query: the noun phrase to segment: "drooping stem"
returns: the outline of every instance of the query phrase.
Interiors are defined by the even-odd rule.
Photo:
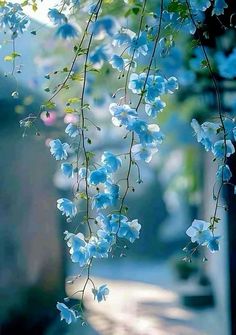
[[[89,18],[85,28],[81,39],[78,46],[77,45],[77,50],[73,59],[70,67],[66,76],[64,80],[60,85],[59,83],[59,87],[54,94],[50,97],[49,102],[53,100],[61,91],[65,86],[70,78],[73,71],[74,66],[78,58],[81,54],[81,49],[83,45],[85,38],[87,35],[89,27],[93,19],[93,18],[95,14],[95,20],[100,8],[102,0],[99,0],[96,5],[94,12],[96,12],[96,14],[92,13],[91,14]]]
[[[135,109],[136,109],[137,112],[142,102],[143,95],[145,91],[149,74],[150,74],[151,69],[154,59],[158,43],[160,37],[162,20],[164,3],[164,0],[161,0],[160,7],[160,13],[158,30],[155,39],[153,48],[148,67],[142,91],[139,100]],[[126,181],[126,188],[123,196],[121,200],[120,213],[122,212],[124,205],[125,200],[127,196],[129,188],[130,188],[129,180],[131,172],[132,164],[132,148],[135,139],[134,132],[132,132],[131,139],[130,147],[129,148],[129,152],[128,157],[129,155],[129,160],[128,171]],[[143,9],[139,27],[139,30],[138,37],[140,34],[143,22],[145,8],[147,3],[147,1],[145,1],[143,5]],[[128,79],[128,73],[127,75],[126,82],[126,86],[124,87],[127,87]]]
[[[134,142],[135,138],[135,134],[132,130],[131,136],[131,140],[129,148],[128,155],[129,160],[128,165],[127,175],[125,179],[126,181],[126,187],[123,195],[121,199],[120,207],[119,212],[121,214],[123,210],[125,201],[126,198],[130,187],[130,182],[129,182],[132,166],[132,149]],[[131,68],[134,58],[136,49],[134,48],[129,66],[126,77],[125,84],[125,102],[127,99],[127,97],[128,81]],[[137,39],[138,40],[139,39],[142,27],[145,14],[145,9],[147,4],[147,0],[145,0],[143,4],[142,9],[140,21],[138,30]],[[119,224],[120,226],[120,221]]]
[[[221,194],[222,189],[224,184],[224,175],[223,171],[225,167],[227,160],[227,141],[226,143],[227,134],[224,123],[222,107],[220,93],[217,81],[213,72],[209,58],[207,54],[206,49],[203,42],[202,37],[200,33],[197,25],[194,19],[191,9],[191,7],[188,0],[186,0],[186,2],[191,20],[196,29],[196,33],[200,42],[201,47],[211,79],[212,79],[213,85],[215,90],[217,106],[217,110],[219,115],[220,122],[223,133],[224,151],[223,163],[223,167],[221,181],[219,188],[219,189],[215,198],[215,205],[213,217],[211,219],[212,223],[211,221],[210,230],[211,228],[213,235],[215,230],[215,225],[218,221],[217,217],[217,213],[219,206],[219,202]]]
[[[89,232],[91,238],[92,232],[92,231],[89,220],[89,203],[90,205],[88,187],[89,189],[88,180],[89,158],[86,147],[85,128],[86,128],[85,121],[85,115],[84,111],[85,107],[84,100],[86,85],[87,75],[88,59],[92,42],[93,38],[93,31],[90,35],[87,47],[83,71],[83,80],[81,98],[80,102],[81,114],[81,128],[82,148],[84,153],[85,163],[85,184],[86,206],[86,222],[88,226]],[[103,0],[100,0],[99,3],[95,16],[95,21],[97,20],[102,3]]]

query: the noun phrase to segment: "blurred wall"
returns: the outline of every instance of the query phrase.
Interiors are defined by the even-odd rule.
[[[33,322],[37,323],[37,319],[43,318],[47,322],[44,314],[51,310],[56,312],[55,303],[64,288],[64,271],[62,265],[61,237],[58,233],[61,229],[57,214],[56,205],[57,194],[52,180],[55,167],[54,162],[44,144],[45,139],[35,136],[33,132],[26,137],[22,137],[23,130],[19,126],[19,117],[14,110],[15,104],[20,104],[21,100],[8,99],[0,99],[0,150],[1,154],[0,165],[0,178],[1,182],[0,193],[0,270],[1,274],[0,279],[0,324],[4,328],[0,329],[0,333],[10,335],[15,333],[7,329],[17,320],[17,326],[25,335],[29,333],[23,330],[26,324],[30,334],[39,334],[29,325]],[[0,81],[0,86],[5,87],[5,91],[11,93],[13,83],[5,79]],[[36,111],[41,100],[37,96],[35,102],[27,108]],[[23,89],[22,99],[30,93]]]
[[[220,208],[218,214],[221,219],[220,221],[218,234],[222,236],[220,242],[221,250],[217,253],[208,255],[208,261],[206,264],[206,268],[211,280],[216,306],[216,311],[219,322],[219,334],[230,335],[230,308],[229,295],[230,295],[229,280],[228,247],[227,224],[227,216],[225,211]],[[204,203],[203,214],[203,218],[209,218],[214,214],[215,202],[212,197],[212,188],[215,182],[215,175],[217,167],[212,160],[212,156],[206,153],[204,156],[204,174],[203,205]],[[220,203],[224,202],[222,199]]]

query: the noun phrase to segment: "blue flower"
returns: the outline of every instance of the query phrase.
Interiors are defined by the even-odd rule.
[[[80,0],[71,0],[72,4],[75,6],[79,6],[80,4]]]
[[[152,104],[146,104],[145,106],[145,110],[147,114],[148,115],[154,118],[155,117],[156,117],[159,112],[162,112],[166,105],[166,103],[162,101],[159,97],[157,97]]]
[[[139,37],[135,35],[131,40],[127,49],[127,51],[130,56],[134,55],[134,58],[138,58],[140,55],[141,54],[144,56],[146,56],[148,51],[147,40],[147,33],[142,31]]]
[[[146,121],[137,118],[132,121],[129,126],[128,129],[133,131],[137,133],[139,137],[141,143],[145,145],[146,144],[151,144],[160,143],[163,141],[164,137],[160,130],[159,126],[156,124],[152,124],[148,125]]]
[[[175,13],[168,12],[167,10],[164,10],[162,14],[162,20],[165,27],[165,29],[170,26],[173,25],[173,27],[176,27],[178,24],[178,15]],[[157,16],[159,16],[159,14],[157,11]]]
[[[95,195],[93,199],[92,206],[93,208],[100,209],[105,209],[112,204],[112,199],[110,195],[111,194],[104,193],[100,193],[96,195]]]
[[[115,126],[122,126],[120,125],[128,126],[131,119],[138,115],[136,110],[131,108],[130,106],[125,104],[123,105],[117,105],[116,103],[112,103],[109,107],[110,112],[112,115],[113,116],[112,121]]]
[[[57,200],[57,208],[61,211],[63,212],[61,213],[67,217],[71,218],[77,215],[77,210],[76,206],[73,202],[66,198],[62,198]]]
[[[165,87],[166,83],[166,80],[161,76],[157,76],[151,75],[148,77],[146,90],[147,90],[145,98],[145,101],[151,103],[155,101],[156,97],[157,97],[165,93],[166,91]]]
[[[27,28],[28,27],[30,22],[28,18],[23,11],[22,7],[20,4],[16,4],[9,2],[7,2],[7,3],[1,6],[0,9],[0,27],[4,27],[3,28],[7,27],[12,33],[11,39],[15,39],[17,37],[19,33],[23,33]]]
[[[71,254],[71,259],[73,263],[79,263],[80,267],[82,267],[88,263],[89,258],[89,254],[87,248],[83,247],[78,248],[80,249],[75,249]]]
[[[137,94],[141,94],[144,86],[145,81],[147,74],[145,73],[138,74],[134,73],[133,72],[130,76],[128,88],[132,90],[133,93]]]
[[[87,249],[87,245],[84,239],[84,235],[81,233],[76,234],[68,233],[66,230],[65,235],[66,233],[65,239],[67,242],[67,244],[70,249],[71,258],[72,262],[77,263],[82,267],[83,266],[88,263],[89,258],[89,254]]]
[[[212,150],[213,144],[213,140],[219,128],[219,125],[214,123],[208,122],[203,123],[201,127],[196,119],[193,119],[191,123],[191,125],[195,132],[197,136],[197,141],[204,145],[206,151]]]
[[[116,234],[118,231],[119,226],[123,223],[125,223],[129,220],[128,219],[126,216],[119,214],[114,214],[107,216],[100,214],[96,219],[99,223],[99,224],[102,228],[104,230],[110,234]]]
[[[101,18],[100,18],[95,22],[93,23],[92,30],[93,35],[96,36],[102,33],[105,33],[110,36],[113,36],[116,26],[115,22],[113,18],[109,16],[105,16]]]
[[[78,34],[78,32],[76,28],[71,24],[67,23],[65,23],[58,28],[56,32],[56,36],[60,37],[64,39],[66,39],[75,38]]]
[[[212,13],[212,15],[222,15],[224,13],[224,9],[227,8],[228,8],[228,6],[226,2],[224,1],[226,0],[215,0],[214,3]]]
[[[182,32],[186,32],[192,34],[192,35],[195,34],[196,31],[196,27],[192,21],[192,19],[188,17],[184,19],[185,20],[181,22],[181,26],[180,29]]]
[[[165,83],[165,93],[173,94],[176,89],[177,91],[178,87],[178,82],[177,78],[176,78],[172,76],[173,77],[168,78],[168,79]]]
[[[65,131],[66,134],[69,134],[67,135],[73,138],[79,135],[79,130],[77,126],[71,123],[69,123],[66,128]]]
[[[234,130],[235,124],[234,120],[228,119],[230,118],[225,118],[223,121],[226,134],[227,138],[228,139],[232,139],[232,137],[234,134]],[[222,126],[221,129],[222,131]]]
[[[105,151],[102,156],[101,159],[101,161],[105,169],[106,169],[108,173],[112,173],[117,171],[121,166],[122,162],[120,158],[109,152]]]
[[[232,175],[232,174],[228,165],[220,165],[218,169],[216,175],[218,179],[224,182],[228,182],[231,179]]]
[[[111,199],[111,203],[114,207],[115,206],[119,197],[119,185],[115,184],[111,182],[106,182],[104,190],[105,190],[105,193],[109,194]]]
[[[61,169],[64,175],[69,178],[73,177],[73,165],[70,163],[62,163],[61,165]]]
[[[112,66],[113,68],[119,70],[117,71],[122,72],[124,69],[125,63],[123,59],[123,58],[117,55],[113,55],[110,60],[109,62]]]
[[[156,124],[149,124],[151,125],[147,125],[146,129],[143,130],[138,133],[140,140],[141,143],[145,145],[147,144],[151,144],[162,143],[164,136],[161,132],[159,126]]]
[[[113,40],[112,42],[113,46],[117,47],[121,47],[121,46],[130,44],[131,40],[131,38],[129,34],[125,32],[119,32],[121,33],[117,33],[114,37],[113,35]]]
[[[54,23],[52,24],[58,25],[62,24],[68,21],[67,20],[67,19],[65,15],[57,10],[56,8],[52,8],[54,9],[49,9],[48,14],[49,19]]]
[[[190,3],[192,10],[196,11],[200,10],[201,11],[207,11],[205,10],[211,6],[211,2],[208,0],[190,0]]]
[[[160,52],[160,56],[163,58],[168,56],[171,50],[175,45],[173,38],[174,37],[163,37],[165,38],[161,38],[158,43],[159,45]]]
[[[187,229],[186,233],[190,238],[191,236],[191,240],[194,244],[196,242],[200,245],[207,245],[210,240],[211,240],[212,234],[209,229],[210,223],[202,220],[195,220],[191,223],[193,224]]]
[[[96,170],[95,170],[90,173],[89,179],[89,183],[93,185],[98,185],[100,183],[105,183],[107,179],[107,173],[105,168],[100,168]]]
[[[220,75],[225,78],[230,79],[234,79],[232,78],[236,77],[236,48],[234,48],[232,52],[232,53],[227,56],[220,52],[215,55],[215,57]]]
[[[122,222],[118,232],[118,236],[122,238],[126,238],[128,240],[132,243],[138,238],[139,238],[139,234],[141,227],[141,226],[138,222],[138,220],[133,220],[130,222]]]
[[[140,137],[140,133],[141,134],[146,131],[148,126],[147,122],[143,120],[136,117],[137,118],[133,118],[130,122],[127,128],[129,131],[133,131],[137,133]]]
[[[82,179],[86,178],[86,169],[87,168],[83,167],[79,169],[78,173],[81,179],[82,177]],[[88,169],[87,175],[89,175],[90,171]]]
[[[236,128],[235,126],[232,130],[233,135],[235,142],[236,140]]]
[[[81,247],[85,247],[86,245],[85,238],[84,240],[84,235],[81,233],[76,234],[70,233],[67,231],[65,231],[64,234],[65,234],[65,238],[64,238],[67,242],[68,247],[74,249],[72,250],[76,250],[80,248]]]
[[[92,4],[88,6],[88,14],[92,15],[93,13],[94,15],[97,14],[99,7],[98,3],[96,2],[94,3],[92,3]]]
[[[109,289],[107,288],[107,284],[106,286],[105,284],[101,286],[97,289],[94,288],[92,291],[94,296],[94,301],[96,298],[98,302],[101,302],[103,299],[105,302],[106,298],[106,297],[109,293]]]
[[[106,240],[109,244],[110,248],[115,242],[115,236],[104,230],[100,229],[97,231],[97,235],[100,240]]]
[[[207,245],[208,249],[213,253],[219,251],[220,247],[219,242],[220,236],[212,236],[212,237],[209,241]]]
[[[58,139],[50,141],[49,146],[50,146],[50,150],[51,154],[55,157],[56,160],[60,160],[67,159],[68,155],[67,151],[69,148],[69,144],[67,143],[63,143]]]
[[[90,62],[95,65],[99,67],[101,67],[102,66],[104,62],[108,61],[109,57],[109,49],[107,46],[103,45],[99,45],[90,53],[89,58]]]
[[[91,237],[88,243],[87,249],[90,257],[99,258],[106,258],[108,257],[108,253],[110,248],[110,244],[107,240],[107,239],[102,238],[98,238],[94,236],[92,237]]]
[[[235,151],[234,146],[231,141],[232,140],[226,140],[226,147],[225,149],[225,144],[224,140],[220,140],[216,142],[215,143],[213,147],[212,151],[215,157],[215,158],[220,159],[224,159],[225,153],[226,151],[226,157],[230,157]]]
[[[159,151],[158,150],[156,146],[152,144],[137,144],[132,147],[132,153],[134,157],[135,160],[143,160],[148,163],[151,161],[153,154],[154,154]]]
[[[204,55],[202,49],[199,47],[195,48],[195,49],[193,53],[193,57],[190,59],[189,63],[191,68],[195,71],[200,71],[202,68],[202,62],[204,59]]]
[[[73,310],[68,308],[64,303],[60,303],[58,302],[56,306],[57,308],[61,313],[61,320],[63,320],[64,319],[66,323],[71,324],[71,323],[76,321],[77,317],[75,311]]]

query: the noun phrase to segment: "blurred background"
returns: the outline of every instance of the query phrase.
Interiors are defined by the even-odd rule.
[[[5,74],[11,71],[10,64],[0,62],[0,131],[1,135],[0,148],[1,153],[0,166],[0,220],[0,335],[34,335],[74,334],[89,335],[236,335],[236,230],[235,226],[236,204],[232,189],[225,189],[223,201],[227,200],[228,212],[222,208],[220,216],[221,251],[213,255],[197,253],[191,263],[182,261],[185,256],[183,249],[188,241],[185,231],[194,218],[211,218],[214,206],[212,195],[216,168],[210,154],[205,153],[197,142],[190,125],[193,116],[200,122],[216,117],[214,91],[206,69],[201,64],[203,57],[198,47],[193,48],[190,40],[182,35],[170,52],[170,57],[156,60],[167,76],[177,73],[180,84],[180,90],[166,102],[168,106],[157,121],[166,137],[161,149],[149,166],[141,164],[143,184],[136,184],[137,176],[133,172],[132,181],[136,191],[128,196],[129,216],[138,218],[142,224],[142,232],[140,238],[132,247],[128,246],[124,255],[117,254],[114,258],[95,262],[92,271],[96,283],[106,283],[110,289],[110,295],[106,302],[97,304],[89,293],[85,299],[85,307],[88,320],[88,326],[77,324],[69,326],[61,322],[55,303],[72,294],[82,286],[83,278],[77,278],[71,286],[69,279],[79,274],[79,267],[71,263],[62,234],[69,226],[57,211],[55,203],[59,197],[70,196],[70,184],[63,179],[47,147],[48,139],[57,137],[63,123],[69,123],[74,116],[65,112],[62,101],[57,103],[57,110],[51,112],[49,119],[43,113],[37,127],[24,136],[18,122],[30,113],[38,113],[39,107],[46,99],[47,82],[44,76],[57,66],[66,56],[71,42],[60,42],[53,37],[53,29],[47,21],[47,8],[40,8],[37,20],[33,19],[28,33],[18,39],[17,50],[23,54],[18,63],[17,86],[19,98],[14,100],[11,95],[16,89],[16,80]],[[120,142],[120,131],[111,126],[108,104],[116,87],[111,83],[112,73],[110,66],[104,64],[100,81],[93,86],[94,78],[90,76],[87,91],[87,100],[91,95],[95,100],[94,117],[97,125],[102,125],[102,131],[94,135],[95,139],[92,149],[99,154],[105,150],[121,151],[125,145]],[[208,26],[209,36],[204,41],[212,59],[221,51],[228,56],[236,43],[234,28],[222,31],[222,24],[227,25],[235,11],[235,5],[229,1],[230,5],[221,21],[213,17],[206,17],[205,22]],[[224,110],[234,117],[236,110],[236,86],[234,81],[218,76]],[[11,51],[4,34],[0,34],[0,43],[4,46],[0,51],[1,59]],[[229,163],[236,184],[236,160],[233,156]],[[107,96],[101,95],[101,86],[104,92],[108,91]],[[33,31],[37,31],[37,42],[34,35]],[[217,62],[213,67],[217,74]]]

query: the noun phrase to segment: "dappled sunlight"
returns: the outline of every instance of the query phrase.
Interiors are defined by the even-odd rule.
[[[0,0],[0,128],[1,132],[0,193],[0,243],[1,249],[0,268],[2,275],[0,281],[0,335],[236,335],[236,227],[236,5],[234,0]]]
[[[98,304],[93,298],[92,292],[88,290],[85,297],[85,305],[87,310],[88,320],[92,326],[99,334],[106,335],[121,335],[125,334],[140,335],[151,335],[155,334],[162,335],[201,335],[210,334],[193,327],[193,321],[196,317],[195,312],[180,306],[178,294],[174,291],[165,289],[159,286],[134,281],[114,280],[104,278],[92,278],[98,286],[104,282],[108,285],[111,293],[106,301]],[[67,284],[66,290],[69,297],[83,285],[84,278],[76,278],[73,284]],[[81,299],[80,292],[73,296],[73,298]]]

